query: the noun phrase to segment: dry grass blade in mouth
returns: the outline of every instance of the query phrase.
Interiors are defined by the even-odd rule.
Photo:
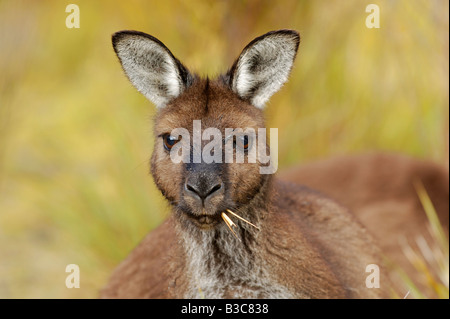
[[[239,238],[232,228],[233,227],[237,225],[223,212],[222,211],[221,216],[228,227],[235,237],[239,240],[240,240]]]
[[[228,209],[226,209],[226,211],[243,221],[254,227],[259,230],[260,230],[260,228],[252,223],[245,219]]]

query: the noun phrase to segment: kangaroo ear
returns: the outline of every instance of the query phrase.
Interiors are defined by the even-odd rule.
[[[112,41],[114,49],[127,76],[136,89],[159,108],[163,107],[171,100],[177,97],[188,87],[192,84],[193,78],[187,69],[177,60],[166,46],[157,39],[145,33],[134,31],[120,31],[112,35]]]
[[[259,108],[263,108],[265,104],[272,95],[279,90],[287,80],[295,58],[300,41],[300,36],[296,31],[290,30],[279,30],[270,32],[255,39],[246,46],[239,57],[233,65],[228,74],[232,90],[243,99],[248,101],[253,105]]]

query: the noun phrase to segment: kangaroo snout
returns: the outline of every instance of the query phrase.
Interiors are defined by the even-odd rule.
[[[192,174],[187,178],[184,187],[184,196],[189,196],[193,198],[198,201],[201,206],[205,207],[214,197],[218,197],[224,193],[224,185],[220,177],[212,174],[206,174],[201,172]]]
[[[216,164],[198,163],[200,164],[187,164],[185,179],[181,192],[181,199],[183,210],[192,222],[202,228],[203,224],[211,224],[214,220],[214,225],[220,218],[220,212],[224,206],[225,198],[225,185],[220,174],[220,167]]]

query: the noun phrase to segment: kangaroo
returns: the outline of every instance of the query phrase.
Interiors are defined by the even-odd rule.
[[[382,259],[376,244],[368,232],[346,208],[318,192],[303,186],[279,180],[272,174],[262,174],[260,170],[265,164],[259,158],[254,162],[249,160],[251,150],[258,144],[250,134],[223,138],[219,142],[230,146],[233,156],[243,155],[245,162],[208,162],[202,158],[195,162],[192,153],[184,157],[185,161],[174,161],[172,157],[175,147],[187,141],[188,149],[195,149],[189,138],[201,133],[195,126],[195,121],[201,120],[201,128],[216,128],[221,134],[228,128],[250,128],[257,132],[259,128],[265,128],[263,109],[268,100],[287,80],[297,54],[300,41],[300,35],[294,30],[280,30],[267,33],[251,41],[226,73],[213,79],[203,78],[189,71],[161,41],[145,33],[134,31],[119,31],[112,36],[113,46],[125,73],[133,85],[157,107],[154,125],[154,149],[151,159],[151,173],[158,188],[170,204],[172,213],[168,219],[144,239],[116,269],[100,296],[104,298],[383,298],[389,296],[391,288],[386,276],[381,275],[379,289],[366,286],[367,265],[378,265],[383,275]],[[181,137],[170,132],[181,127],[189,133]],[[222,159],[227,151],[217,152],[214,148],[214,155]],[[201,141],[202,147],[206,147],[206,141]]]

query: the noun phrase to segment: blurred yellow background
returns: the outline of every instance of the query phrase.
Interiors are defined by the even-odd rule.
[[[148,164],[152,148],[152,119],[155,107],[136,91],[123,74],[111,45],[111,33],[125,29],[139,30],[159,38],[188,67],[199,74],[212,76],[226,71],[248,42],[267,31],[285,28],[298,29],[302,38],[298,57],[289,82],[271,100],[266,111],[269,127],[279,128],[279,155],[281,168],[315,159],[376,149],[400,152],[443,163],[447,161],[449,66],[448,62],[449,4],[448,0],[306,1],[170,1],[0,1],[0,298],[95,298],[114,268],[147,232],[159,224],[169,213],[167,205],[153,185]],[[81,273],[81,289],[68,289],[65,285],[65,266],[78,263]],[[380,5],[381,29],[367,29],[365,7],[372,2]],[[80,29],[67,29],[65,8],[72,2],[80,7]]]

